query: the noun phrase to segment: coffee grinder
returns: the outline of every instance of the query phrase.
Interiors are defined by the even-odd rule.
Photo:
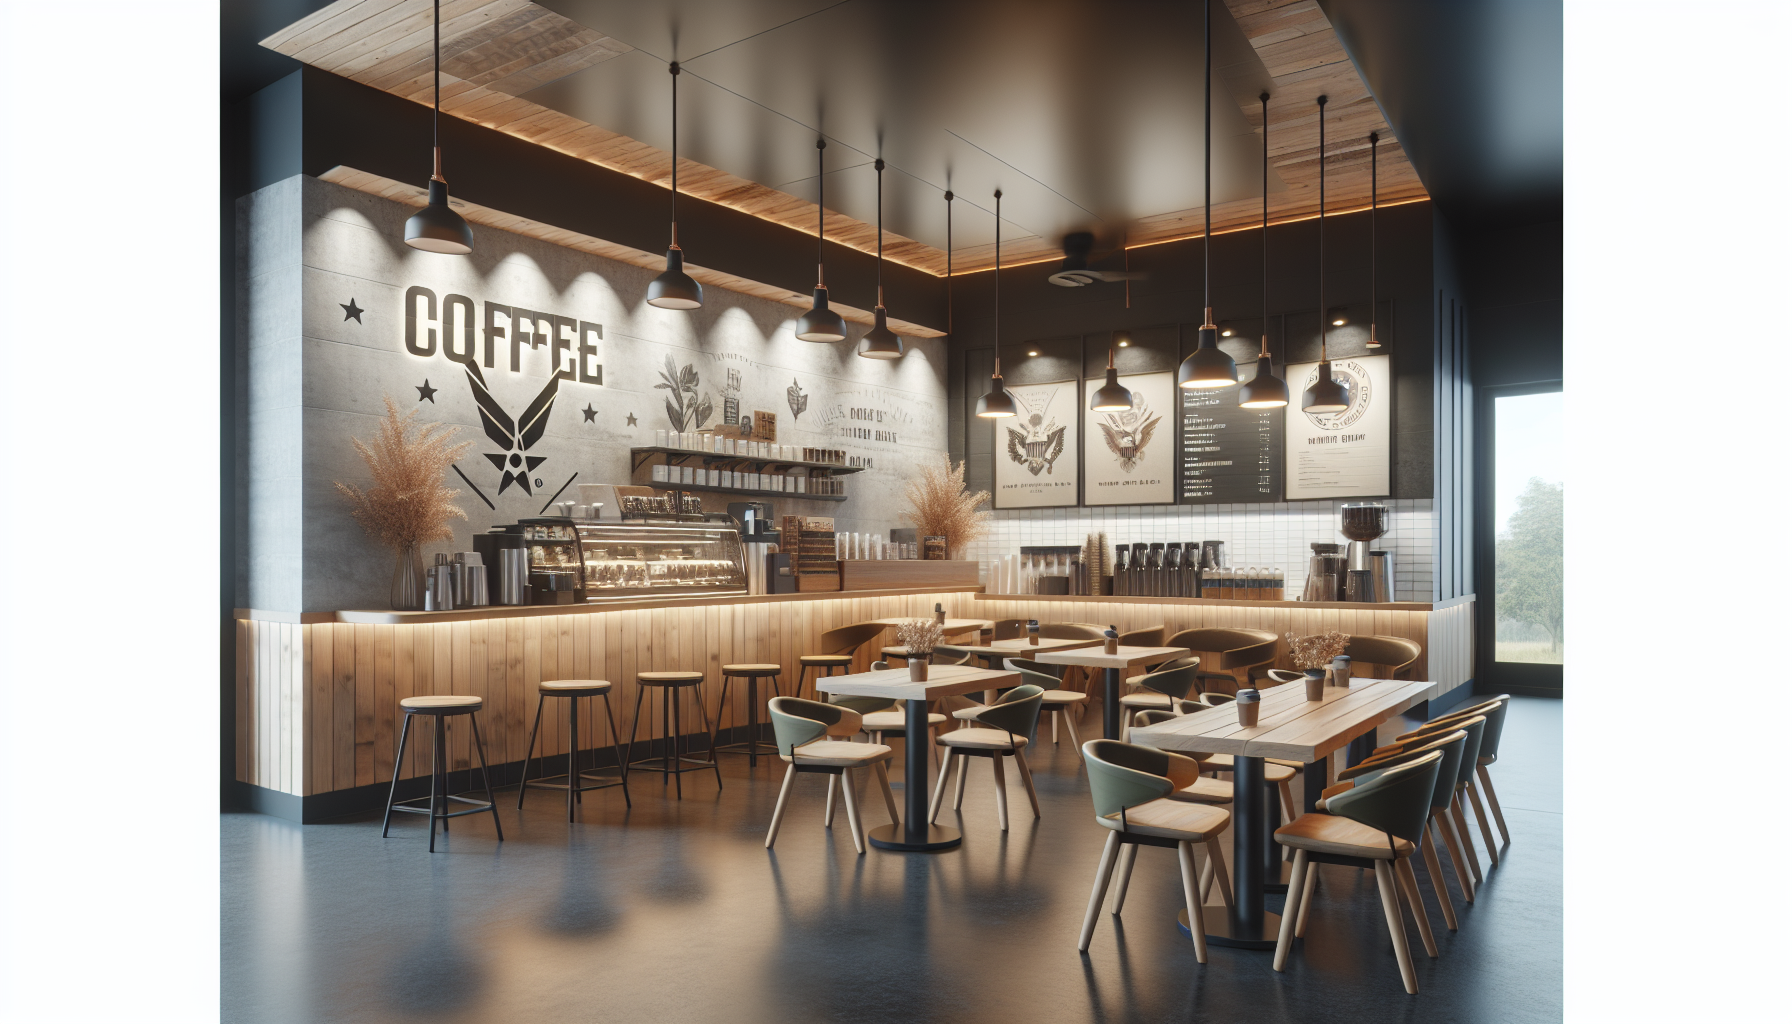
[[[1347,570],[1377,572],[1385,575],[1374,581],[1373,590],[1379,600],[1386,600],[1382,595],[1389,592],[1392,581],[1384,576],[1391,571],[1390,560],[1384,552],[1371,552],[1371,544],[1387,533],[1388,508],[1379,502],[1353,502],[1342,505],[1340,531],[1349,541],[1346,560]]]

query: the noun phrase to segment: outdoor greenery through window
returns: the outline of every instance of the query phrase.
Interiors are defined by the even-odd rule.
[[[1563,549],[1562,392],[1498,397],[1494,407],[1495,507],[1495,661],[1563,664],[1564,660]]]

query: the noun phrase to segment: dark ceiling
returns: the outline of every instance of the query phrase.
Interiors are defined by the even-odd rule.
[[[1563,41],[1561,0],[1318,0],[1395,131],[1426,188],[1447,216],[1465,223],[1541,221],[1560,218],[1562,198],[1562,103]]]
[[[331,0],[222,0],[220,7],[220,54],[221,100],[224,105],[233,104],[300,68],[300,62],[259,45],[260,40],[328,5]]]

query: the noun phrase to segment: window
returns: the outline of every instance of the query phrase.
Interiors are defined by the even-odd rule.
[[[1494,662],[1563,665],[1564,659],[1563,564],[1563,395],[1559,389],[1540,393],[1495,396],[1493,408]]]

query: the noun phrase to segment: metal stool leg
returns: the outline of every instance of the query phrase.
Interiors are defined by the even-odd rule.
[[[442,738],[443,719],[439,716],[431,716],[435,719],[432,733],[431,782],[429,824],[430,828],[429,841],[429,851],[433,853],[435,847],[436,823],[438,812],[438,783],[445,791],[445,779],[442,767],[443,761]]]
[[[680,751],[680,739],[682,732],[681,715],[676,693],[677,687],[666,687],[671,715],[670,724],[673,731],[670,744],[671,758],[664,762],[674,781],[677,799],[682,800],[682,785],[681,780],[682,772],[671,770],[682,766],[682,755]]]
[[[399,777],[408,738],[408,731],[411,715],[405,714],[401,730],[400,745],[395,759],[393,775],[382,831],[382,838],[388,837],[393,803],[395,799],[396,785]]]
[[[495,804],[495,795],[492,790],[488,763],[484,755],[482,739],[476,723],[476,713],[468,716],[472,730],[475,748],[478,755],[487,798],[488,808],[492,814],[498,841],[503,841],[501,822]]]
[[[759,734],[757,718],[757,676],[749,676],[747,680],[748,694],[747,706],[748,710],[748,741],[749,767],[756,767],[757,755],[757,748],[759,744]]]
[[[638,733],[639,720],[643,701],[647,688],[637,684],[637,703],[631,725],[631,736],[624,756],[622,773],[626,790],[626,778],[630,767],[634,761],[632,757],[632,748]],[[649,739],[651,743],[651,728]]]
[[[519,787],[518,810],[522,809],[525,796],[528,788],[528,779],[527,775],[530,757],[533,752],[538,732],[546,695],[538,695],[538,707],[524,759],[522,778]]]
[[[602,695],[605,706],[605,710],[611,736],[613,753],[619,753],[621,749],[620,739],[616,727],[608,694],[607,692]],[[627,771],[625,765],[620,773],[621,786],[624,790],[625,800],[625,806],[632,808],[632,803],[627,786]]]
[[[709,744],[709,759],[714,769],[718,784],[718,790],[722,789],[722,780],[719,769],[719,758],[716,751],[717,736],[716,731],[710,728],[706,702],[703,700],[700,683],[691,688],[703,721]],[[720,710],[718,708],[718,725],[719,727]]]
[[[578,697],[570,697],[568,712],[569,742],[567,777],[567,802],[566,807],[569,824],[575,820],[575,805],[578,801],[577,787],[578,723]]]

